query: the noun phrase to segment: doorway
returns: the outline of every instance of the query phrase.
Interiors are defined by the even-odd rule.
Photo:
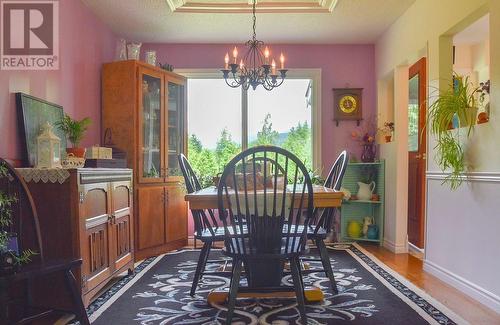
[[[426,140],[426,132],[424,131],[426,118],[426,93],[427,89],[426,66],[426,58],[424,57],[411,66],[409,70],[409,91],[408,114],[408,220],[408,240],[411,245],[420,250],[424,249],[425,209],[425,190],[426,152],[427,145]]]

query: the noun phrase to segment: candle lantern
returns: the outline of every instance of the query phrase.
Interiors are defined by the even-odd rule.
[[[42,128],[42,132],[37,138],[37,168],[61,168],[61,163],[60,138],[55,135],[52,130],[54,128],[47,122]]]

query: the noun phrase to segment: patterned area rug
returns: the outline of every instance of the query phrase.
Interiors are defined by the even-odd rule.
[[[308,324],[316,325],[329,324],[465,324],[466,322],[384,265],[356,244],[343,244],[329,247],[330,255],[339,291],[335,296],[329,287],[329,282],[323,273],[318,272],[309,274],[305,279],[306,284],[321,288],[326,297],[322,302],[307,305]],[[137,267],[134,274],[122,279],[100,297],[89,307],[88,311],[91,322],[96,325],[125,324],[160,325],[175,324],[208,325],[225,324],[226,305],[209,305],[206,300],[208,293],[215,289],[228,287],[230,280],[219,276],[205,276],[201,282],[195,298],[188,296],[199,253],[197,250],[182,250],[146,260]],[[295,299],[239,299],[233,324],[267,324],[272,325],[301,324]],[[283,285],[292,285],[291,276],[285,276],[282,280]],[[208,264],[206,270],[215,270],[220,267],[216,264]],[[311,262],[312,268],[319,267],[321,263]]]

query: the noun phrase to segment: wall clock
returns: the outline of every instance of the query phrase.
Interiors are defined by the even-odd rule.
[[[337,126],[339,125],[339,121],[346,120],[356,120],[358,127],[362,117],[362,88],[333,88],[334,104],[334,120]]]

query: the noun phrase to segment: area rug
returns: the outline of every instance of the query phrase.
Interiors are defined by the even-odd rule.
[[[322,272],[310,273],[305,279],[305,284],[321,288],[325,295],[323,302],[306,305],[308,324],[316,325],[325,324],[466,324],[465,321],[387,267],[357,244],[343,244],[329,246],[330,256],[338,286],[339,293],[335,296],[329,287],[329,281]],[[90,305],[88,309],[89,318],[94,325],[126,324],[159,325],[177,324],[206,325],[225,324],[226,305],[209,305],[206,300],[208,293],[215,289],[228,287],[230,280],[220,276],[205,276],[201,282],[195,297],[191,297],[189,293],[199,254],[199,250],[182,250],[146,260],[137,267],[134,274],[122,279]],[[239,299],[232,324],[265,324],[274,325],[301,324],[295,299]],[[282,281],[284,285],[292,285],[291,276],[285,276]],[[207,271],[219,269],[219,264],[208,264]],[[318,268],[322,263],[311,262],[311,268]]]

